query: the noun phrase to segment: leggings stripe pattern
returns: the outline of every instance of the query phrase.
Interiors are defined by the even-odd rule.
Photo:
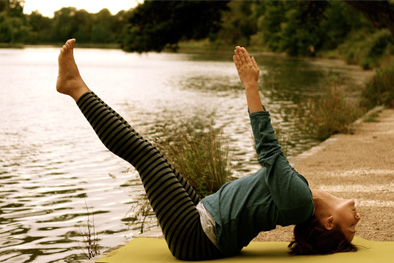
[[[176,258],[186,260],[201,260],[219,258],[224,256],[208,238],[203,231],[196,206],[200,200],[197,194],[187,182],[174,168],[153,145],[143,138],[118,114],[92,92],[87,92],[76,102],[81,111],[89,122],[104,145],[112,152],[127,161],[137,169],[151,205],[157,217],[170,251]]]

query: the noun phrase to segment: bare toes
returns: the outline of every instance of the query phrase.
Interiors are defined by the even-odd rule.
[[[76,40],[74,39],[70,39],[67,41],[67,45],[68,44],[70,48],[73,48],[74,44]]]

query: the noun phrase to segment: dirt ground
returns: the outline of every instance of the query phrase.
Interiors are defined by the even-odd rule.
[[[361,215],[361,220],[356,228],[356,236],[375,241],[394,241],[394,109],[385,109],[378,114],[375,122],[362,122],[354,126],[354,133],[346,135],[342,134],[333,136],[319,146],[297,157],[290,159],[297,171],[304,175],[309,182],[311,188],[323,189],[339,197],[356,200],[357,212]],[[272,231],[260,233],[254,241],[291,241],[293,227],[280,227]]]

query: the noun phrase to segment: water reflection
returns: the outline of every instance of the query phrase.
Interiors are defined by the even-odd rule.
[[[127,240],[140,231],[138,208],[144,191],[135,170],[122,160],[112,155],[100,143],[72,100],[56,93],[54,88],[57,74],[57,62],[58,48],[30,48],[22,50],[0,49],[0,77],[2,81],[0,88],[0,152],[0,262],[77,262],[84,258],[81,248],[88,217],[86,206],[92,207],[99,244],[104,247],[112,247]],[[206,122],[213,119],[215,128],[223,128],[230,145],[235,177],[247,175],[259,169],[253,149],[253,143],[246,106],[246,100],[232,61],[232,52],[173,54],[126,54],[118,50],[77,49],[75,54],[82,75],[90,87],[124,117],[142,134],[151,139],[160,134],[160,128],[165,126],[171,129],[177,129],[191,125],[196,129],[204,129]],[[260,89],[264,104],[270,110],[274,124],[285,138],[288,154],[294,155],[317,143],[296,130],[294,120],[288,114],[306,94],[317,91],[323,86],[331,72],[359,81],[364,73],[357,68],[331,61],[295,59],[256,53],[255,56],[262,69]],[[158,225],[152,215],[143,227],[147,229]]]

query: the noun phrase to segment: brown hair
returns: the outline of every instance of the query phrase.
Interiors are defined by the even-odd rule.
[[[335,226],[332,230],[327,230],[320,222],[317,217],[313,215],[307,221],[297,224],[294,229],[294,239],[288,246],[291,250],[288,254],[295,255],[301,255],[324,254],[332,254],[338,252],[352,252],[357,251],[357,247],[353,245],[353,244],[346,240],[345,236],[339,226]]]

